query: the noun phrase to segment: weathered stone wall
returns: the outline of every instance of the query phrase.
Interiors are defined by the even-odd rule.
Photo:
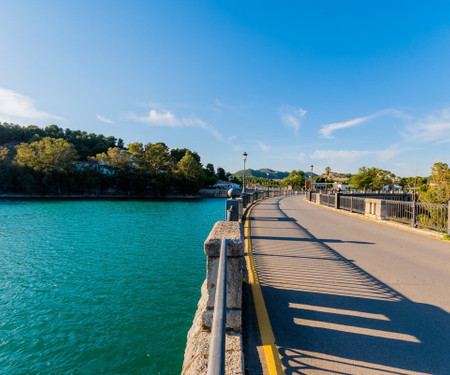
[[[220,239],[228,239],[227,256],[227,303],[226,324],[227,328],[226,341],[226,373],[238,375],[244,373],[242,347],[242,337],[241,333],[242,321],[242,278],[244,247],[244,239],[241,224],[237,222],[220,221],[216,223],[205,242],[204,248],[207,259],[207,272],[206,279],[201,289],[201,296],[192,326],[188,333],[183,366],[182,375],[197,375],[206,374],[211,336],[211,331],[220,249]]]

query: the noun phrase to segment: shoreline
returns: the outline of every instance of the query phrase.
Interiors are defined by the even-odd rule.
[[[84,200],[93,201],[97,200],[126,201],[164,200],[198,200],[208,198],[200,195],[179,195],[157,196],[140,196],[118,195],[101,195],[97,196],[81,195],[17,195],[0,195],[0,201],[9,200]]]

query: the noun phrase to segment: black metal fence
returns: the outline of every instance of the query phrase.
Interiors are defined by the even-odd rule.
[[[414,227],[420,227],[450,233],[449,218],[449,204],[436,204],[416,202],[411,194],[401,193],[372,192],[365,194],[360,192],[354,193],[329,192],[309,192],[305,195],[309,200],[323,205],[361,214],[365,214],[365,199],[379,199],[383,201],[386,208],[383,215],[387,219],[404,223],[409,224]]]
[[[320,194],[320,204],[325,205],[331,207],[335,207],[336,201],[336,195],[332,194]]]
[[[418,202],[398,202],[388,201],[386,204],[387,209],[386,215],[388,219],[410,224],[414,227],[421,227],[439,231],[448,231],[448,205],[442,204],[437,204]]]
[[[355,196],[341,196],[340,199],[340,203],[339,208],[350,212],[354,212],[362,214],[366,213],[365,212],[365,198],[363,198]]]

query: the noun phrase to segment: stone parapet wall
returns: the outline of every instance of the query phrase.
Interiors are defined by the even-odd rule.
[[[237,222],[220,221],[216,223],[204,244],[204,250],[207,257],[207,272],[206,279],[201,289],[201,296],[192,326],[188,333],[183,366],[182,375],[201,375],[207,373],[207,367],[211,337],[212,316],[213,316],[221,238],[228,239],[227,254],[227,317],[226,324],[227,328],[226,341],[226,373],[239,375],[244,373],[241,330],[242,326],[242,274],[244,263],[244,239],[241,224]]]

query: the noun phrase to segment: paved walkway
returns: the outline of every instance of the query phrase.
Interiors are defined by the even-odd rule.
[[[250,223],[253,254],[260,283],[277,345],[287,374],[450,374],[450,244],[327,210],[305,202],[302,195],[269,199],[258,204],[250,214]]]

